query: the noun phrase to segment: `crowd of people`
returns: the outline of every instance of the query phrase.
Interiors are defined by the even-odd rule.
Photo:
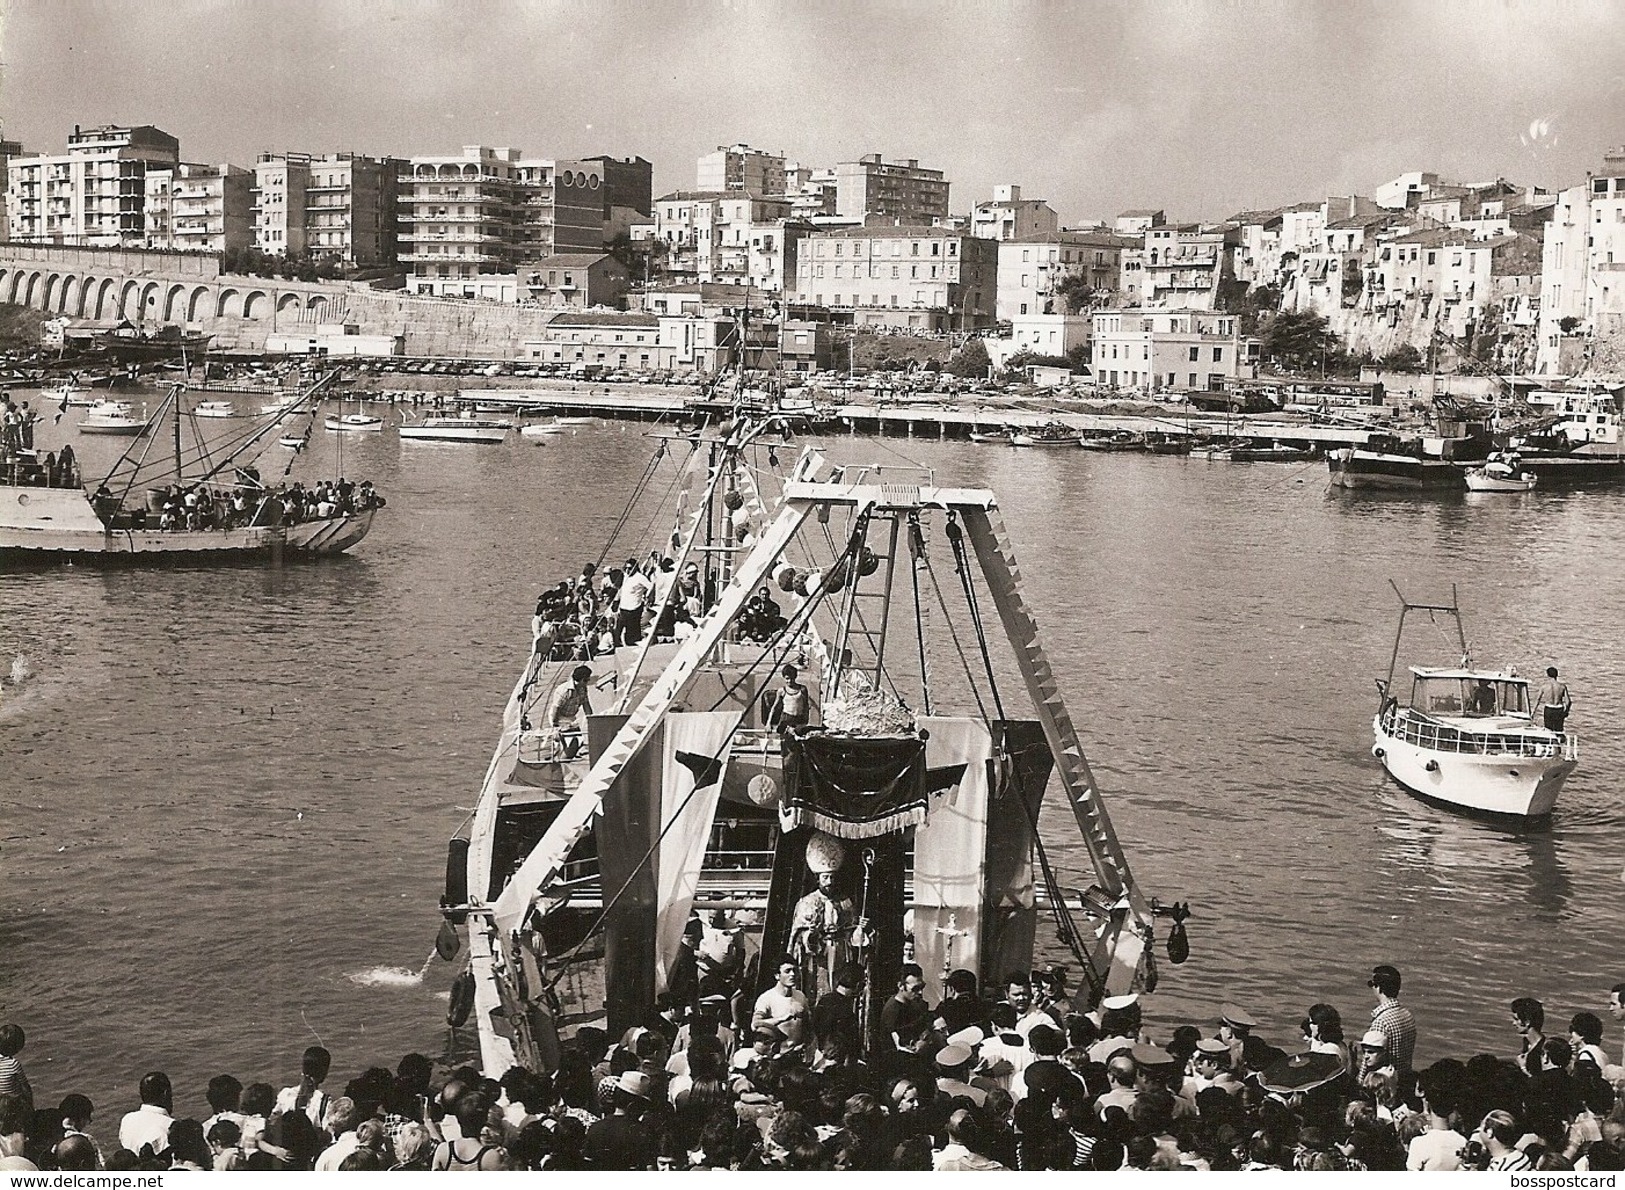
[[[299,1080],[279,1090],[221,1073],[202,1090],[207,1110],[176,1117],[174,1087],[161,1071],[140,1078],[137,1103],[119,1121],[116,1147],[100,1145],[91,1133],[95,1105],[74,1093],[52,1106],[32,1090],[20,1059],[26,1036],[16,1024],[0,1025],[0,1170],[689,1170],[1386,1170],[1617,1171],[1625,1164],[1625,1072],[1605,1052],[1601,1017],[1583,1010],[1559,1027],[1533,997],[1510,1002],[1518,1052],[1442,1059],[1414,1068],[1418,1023],[1400,1000],[1401,973],[1384,964],[1370,974],[1375,1003],[1365,1029],[1348,1029],[1331,1004],[1311,1005],[1290,1053],[1267,1042],[1243,1007],[1223,1005],[1208,1022],[1183,1024],[1153,1042],[1135,996],[1109,997],[1093,1012],[1074,1011],[1059,970],[1013,974],[990,996],[967,970],[948,974],[940,1004],[927,1005],[923,972],[911,963],[868,1031],[855,993],[861,972],[848,963],[820,996],[800,989],[798,963],[785,962],[775,984],[736,1017],[721,995],[663,993],[643,1024],[614,1039],[584,1026],[563,1044],[556,1070],[543,1074],[515,1066],[496,1080],[466,1065],[442,1073],[421,1053],[358,1074],[336,1094],[328,1088],[331,1055],[319,1046],[306,1051]],[[1625,1022],[1625,984],[1618,984],[1607,1003],[1614,1020]]]
[[[98,517],[111,527],[141,529],[154,525],[161,531],[214,531],[266,525],[297,524],[383,507],[387,501],[368,480],[357,484],[347,479],[323,480],[308,488],[302,482],[266,487],[253,467],[239,468],[233,486],[175,483],[153,490],[152,511],[146,506],[128,507],[103,483],[90,497]]]

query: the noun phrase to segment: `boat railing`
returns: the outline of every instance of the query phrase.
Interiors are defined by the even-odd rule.
[[[1403,709],[1390,708],[1383,714],[1383,728],[1390,735],[1420,748],[1433,751],[1492,756],[1520,756],[1534,758],[1578,759],[1578,740],[1570,733],[1560,733],[1556,736],[1515,731],[1493,731],[1477,732],[1412,716]]]

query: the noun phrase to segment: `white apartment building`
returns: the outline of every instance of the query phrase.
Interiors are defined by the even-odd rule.
[[[802,243],[796,255],[795,300],[828,308],[842,321],[861,326],[890,327],[931,332],[977,329],[994,321],[999,244],[939,227],[871,227],[815,232]]]
[[[699,283],[730,282],[780,293],[795,274],[796,246],[808,229],[790,218],[791,204],[789,199],[734,191],[676,191],[655,200],[655,238],[666,246],[666,272],[676,280]]]
[[[1625,148],[1606,154],[1602,170],[1582,185],[1561,191],[1544,235],[1536,371],[1549,375],[1585,371],[1595,363],[1599,345],[1604,349],[1603,371],[1617,372],[1621,339],[1625,337]]]
[[[970,232],[977,237],[1005,241],[1037,238],[1055,234],[1059,229],[1058,214],[1043,200],[1022,199],[1020,187],[1015,185],[997,185],[991,201],[977,204],[971,213]]]
[[[1244,358],[1235,315],[1203,310],[1128,310],[1103,310],[1092,315],[1091,362],[1094,383],[1115,388],[1138,389],[1145,392],[1219,390],[1238,377],[1249,375],[1254,369]]]
[[[146,248],[175,251],[219,253],[248,247],[252,243],[253,228],[251,210],[253,173],[245,168],[228,164],[181,163],[169,169],[147,168],[144,181],[145,200]]]
[[[884,162],[880,154],[868,154],[855,161],[838,163],[835,168],[836,215],[865,220],[883,220],[897,226],[928,226],[948,218],[950,185],[942,171],[920,167],[917,159]]]
[[[76,126],[62,155],[19,156],[8,161],[6,178],[8,238],[14,242],[101,247],[143,247],[147,240],[145,175],[148,168],[165,169],[179,165],[179,140],[153,126],[80,128]]]
[[[996,315],[999,322],[1011,322],[1022,316],[1067,312],[1061,290],[1070,278],[1079,277],[1094,291],[1113,291],[1118,288],[1123,250],[1133,242],[1105,231],[1061,231],[1045,236],[998,243]]]
[[[786,162],[783,154],[772,154],[753,149],[743,143],[730,146],[719,146],[715,152],[701,156],[697,161],[695,191],[703,192],[743,191],[766,196],[782,196],[787,193]]]

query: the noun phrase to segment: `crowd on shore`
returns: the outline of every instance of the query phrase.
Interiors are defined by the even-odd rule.
[[[442,1073],[421,1053],[358,1074],[337,1093],[328,1086],[331,1057],[321,1046],[306,1050],[299,1080],[279,1090],[221,1073],[203,1091],[209,1112],[176,1118],[170,1078],[155,1070],[139,1080],[139,1102],[120,1119],[117,1147],[104,1150],[90,1134],[95,1105],[73,1093],[53,1107],[31,1089],[21,1061],[26,1037],[17,1024],[0,1024],[0,1170],[684,1170],[1386,1170],[1616,1171],[1625,1163],[1625,1071],[1604,1052],[1601,1017],[1580,1011],[1559,1028],[1532,997],[1510,1002],[1518,1053],[1441,1059],[1414,1070],[1418,1024],[1400,999],[1400,973],[1384,964],[1370,974],[1376,1005],[1357,1039],[1331,1004],[1311,1005],[1292,1053],[1268,1043],[1244,1008],[1224,1004],[1208,1024],[1181,1024],[1159,1045],[1144,1030],[1136,996],[1108,997],[1094,1013],[1073,1012],[1060,971],[1015,974],[985,997],[970,972],[951,972],[940,1004],[926,1005],[922,972],[911,963],[882,1009],[865,1059],[853,966],[835,971],[834,986],[812,1001],[798,986],[799,966],[787,963],[736,1026],[725,995],[660,996],[645,1023],[613,1041],[600,1029],[582,1026],[562,1047],[556,1069],[543,1075],[515,1066],[496,1080],[469,1066]],[[1625,984],[1618,984],[1607,1005],[1615,1021],[1625,1021]]]

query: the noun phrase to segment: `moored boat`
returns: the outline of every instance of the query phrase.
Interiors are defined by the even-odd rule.
[[[1084,435],[1079,439],[1079,446],[1084,449],[1101,452],[1132,452],[1145,450],[1145,440],[1143,436],[1130,431],[1119,431],[1108,434]]]
[[[1533,490],[1538,482],[1534,474],[1523,470],[1520,465],[1521,460],[1515,455],[1494,455],[1480,467],[1468,469],[1464,476],[1468,490],[1474,492],[1521,493]]]
[[[417,423],[402,424],[399,432],[402,440],[430,441],[473,444],[498,444],[505,440],[512,425],[509,421],[460,414],[448,416],[430,416]]]
[[[1373,721],[1373,754],[1396,782],[1426,800],[1473,813],[1516,819],[1539,819],[1551,814],[1565,780],[1578,764],[1578,742],[1571,732],[1550,730],[1534,721],[1529,682],[1511,669],[1483,669],[1472,664],[1459,609],[1453,591],[1451,604],[1414,604],[1401,597],[1403,607],[1387,678],[1378,682],[1381,702]],[[1412,688],[1404,703],[1392,686],[1407,613],[1418,610],[1453,617],[1461,650],[1461,664],[1441,667],[1411,666]]]
[[[382,431],[383,425],[383,418],[357,412],[349,414],[326,416],[324,420],[325,430],[346,433]]]
[[[1081,440],[1081,433],[1061,423],[1053,422],[1045,425],[1012,431],[1010,439],[1011,446],[1046,448],[1077,448]]]
[[[674,483],[695,494],[677,536],[659,539],[675,574],[650,616],[656,635],[633,646],[603,647],[590,600],[568,582],[543,595],[524,667],[509,701],[476,807],[448,851],[442,954],[457,954],[457,926],[467,926],[467,971],[458,977],[487,1073],[555,1067],[560,1036],[581,1023],[605,1024],[614,1036],[646,1019],[658,993],[754,998],[790,961],[809,1000],[830,992],[832,974],[852,961],[859,969],[855,1042],[862,1050],[891,1042],[876,1026],[906,962],[919,963],[933,1001],[949,971],[963,968],[989,984],[1031,966],[1037,917],[1052,913],[1085,973],[1088,1002],[1154,988],[1152,906],[1136,886],[1041,645],[992,492],[919,484],[826,478],[819,455],[804,452],[773,506],[755,490],[751,431],[741,426],[679,460],[666,441],[652,465],[679,465]],[[927,649],[917,590],[939,549],[948,582],[984,584],[987,623],[1003,626],[1020,682],[998,703],[991,660],[975,705],[1006,707],[999,720],[933,702],[929,673],[911,665],[914,644]],[[1093,864],[1093,887],[1082,893],[1064,884],[1034,827],[1052,768],[1086,843],[1070,854]],[[760,954],[754,965],[693,964],[684,939]],[[788,663],[800,684],[762,693]],[[978,633],[981,627],[933,620],[935,632]],[[766,613],[762,591],[785,601]]]
[[[202,418],[219,419],[235,418],[237,414],[233,402],[221,400],[211,400],[197,403],[193,409],[193,415]]]
[[[84,434],[130,436],[140,435],[147,424],[147,418],[134,416],[128,402],[107,401],[95,403],[87,408],[85,417],[78,424],[79,431]]]

